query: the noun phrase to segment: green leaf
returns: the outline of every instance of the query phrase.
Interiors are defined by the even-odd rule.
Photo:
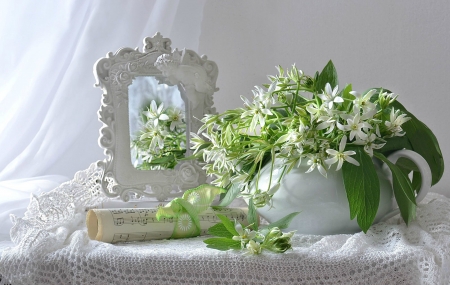
[[[218,238],[212,238],[206,239],[205,238],[204,243],[206,243],[208,248],[210,248],[225,251],[231,249],[241,249],[241,242],[230,239],[228,238],[220,237]]]
[[[330,60],[319,75],[316,82],[315,89],[317,92],[321,93],[325,88],[326,83],[328,83],[331,85],[331,89],[338,85],[338,79],[336,70],[331,60]]]
[[[402,190],[400,190],[402,187],[401,183],[399,179],[394,179],[393,181],[394,195],[396,200],[399,207],[400,212],[403,219],[407,225],[413,220],[415,219],[416,209],[416,205],[409,200],[409,199]],[[405,179],[409,182],[407,178]]]
[[[392,173],[393,177],[393,181],[398,180],[399,186],[402,187],[398,190],[402,190],[404,194],[411,202],[415,204],[415,197],[414,193],[412,189],[411,183],[407,175],[399,167],[388,160],[383,154],[376,152],[374,152],[374,156],[378,158],[388,165]]]
[[[257,213],[256,208],[253,202],[253,198],[252,197],[249,201],[248,206],[248,210],[247,219],[249,224],[252,225],[252,229],[256,231],[258,230],[259,222],[258,214]]]
[[[355,98],[355,96],[349,93],[352,91],[352,86],[353,85],[349,84],[341,91],[341,96],[344,100],[344,103],[343,101],[342,105],[344,109],[344,110],[348,110],[349,105],[350,105]]]
[[[404,168],[404,169],[408,170],[407,174],[408,173],[412,171],[419,171],[418,167],[416,165],[413,161],[409,159],[404,157],[400,157],[395,164],[400,167]]]
[[[239,194],[240,193],[240,189],[238,184],[232,184],[232,185],[224,195],[221,199],[220,203],[217,205],[225,207],[229,205]]]
[[[417,171],[414,171],[413,173],[412,186],[413,190],[419,193],[422,182],[421,173]]]
[[[410,181],[407,175],[397,166],[388,160],[383,154],[374,151],[374,156],[378,158],[388,165],[392,173],[393,179],[393,185],[394,195],[398,205],[402,217],[406,224],[407,224],[415,218],[415,212],[416,206],[415,195]]]
[[[344,184],[346,191],[350,209],[350,219],[357,217],[358,226],[366,233],[369,228],[372,224],[378,210],[380,198],[380,183],[371,157],[364,151],[362,147],[349,147],[348,149],[356,152],[356,154],[352,157],[358,161],[360,165],[357,166],[347,162],[344,162],[342,169]]]
[[[231,238],[233,237],[233,234],[230,233],[223,223],[218,223],[208,229],[208,234],[220,237]]]
[[[433,133],[424,123],[419,120],[411,113],[399,102],[395,101],[391,105],[395,109],[399,109],[412,119],[403,124],[402,127],[406,134],[402,137],[408,140],[409,143],[404,145],[404,148],[411,149],[421,155],[427,162],[432,173],[432,186],[439,182],[444,172],[444,162],[441,150],[437,139]],[[382,88],[375,88],[378,92],[373,96],[371,102],[376,100]],[[389,142],[379,152],[386,153]],[[386,92],[392,92],[386,89],[382,89]],[[398,149],[404,149],[402,148],[395,148]],[[390,142],[393,139],[389,139]]]
[[[386,144],[378,151],[385,154],[387,154],[386,153],[398,150],[405,149],[412,149],[412,147],[410,143],[408,138],[406,136],[402,136],[400,137],[394,137],[386,139]]]
[[[444,162],[441,150],[437,140],[433,133],[424,123],[419,120],[412,114],[406,110],[404,106],[397,101],[396,101],[391,104],[395,109],[399,109],[412,119],[402,125],[403,130],[404,130],[413,150],[422,156],[427,161],[432,173],[432,185],[435,185],[442,177],[444,170]]]
[[[300,212],[294,212],[268,225],[267,228],[270,228],[277,227],[280,229],[285,229],[289,227],[289,225],[291,222]]]
[[[236,231],[234,223],[228,219],[229,218],[221,214],[216,214],[222,222],[225,228],[234,236],[239,236],[239,233]]]

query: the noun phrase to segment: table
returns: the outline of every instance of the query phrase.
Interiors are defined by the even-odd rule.
[[[16,219],[11,237],[16,247],[4,249],[0,262],[0,273],[14,284],[450,284],[450,199],[435,193],[429,194],[417,210],[417,219],[407,227],[399,217],[394,217],[385,222],[372,226],[366,234],[322,236],[295,235],[292,242],[294,248],[281,255],[268,252],[255,256],[245,255],[240,251],[218,251],[206,248],[202,237],[179,240],[159,240],[147,242],[108,244],[90,240],[84,224],[85,214],[81,207],[98,202],[102,197],[92,184],[99,171],[93,167],[76,176],[73,180],[31,202],[25,217]]]

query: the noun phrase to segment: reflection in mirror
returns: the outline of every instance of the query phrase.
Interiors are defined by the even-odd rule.
[[[197,119],[216,112],[213,106],[213,94],[217,91],[216,84],[218,73],[218,66],[205,56],[200,56],[194,51],[186,49],[180,50],[170,48],[171,40],[163,37],[159,32],[152,37],[144,37],[142,53],[138,48],[124,47],[101,58],[94,64],[94,74],[96,78],[96,85],[102,89],[103,93],[98,116],[103,125],[100,130],[99,144],[104,150],[106,157],[103,161],[98,161],[97,166],[104,171],[99,182],[105,194],[108,198],[126,200],[150,200],[165,201],[182,196],[184,191],[206,183],[206,174],[199,161],[184,159],[192,154],[189,134],[197,132],[202,123]]]
[[[136,169],[143,170],[150,170],[173,169],[177,164],[180,159],[184,158],[186,150],[186,136],[185,105],[177,85],[169,86],[166,84],[160,84],[156,78],[151,76],[139,76],[134,79],[132,84],[128,88],[130,139],[131,163]]]

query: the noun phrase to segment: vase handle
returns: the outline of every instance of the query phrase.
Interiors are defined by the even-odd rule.
[[[415,152],[410,150],[399,150],[394,152],[387,157],[388,160],[395,164],[399,158],[407,158],[414,162],[418,168],[421,175],[421,185],[418,192],[416,196],[416,203],[421,202],[428,193],[431,187],[432,181],[432,176],[430,168],[426,160],[422,156]],[[394,216],[400,213],[399,209],[397,208],[385,215],[380,221],[385,221]],[[388,169],[388,165],[384,164],[382,169]],[[390,178],[392,178],[392,174],[388,171],[386,172],[390,174]]]

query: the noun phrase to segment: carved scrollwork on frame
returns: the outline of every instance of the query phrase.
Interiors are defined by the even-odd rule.
[[[154,36],[145,38],[143,52],[138,49],[122,48],[115,53],[109,52],[106,57],[98,60],[94,66],[94,74],[96,78],[96,86],[104,90],[98,116],[103,125],[100,131],[99,143],[107,157],[104,161],[98,162],[98,166],[104,169],[104,173],[100,183],[105,194],[111,198],[119,198],[123,200],[150,198],[160,201],[164,201],[182,195],[183,191],[206,182],[206,175],[197,161],[191,160],[180,161],[173,169],[153,170],[145,170],[137,169],[133,166],[130,151],[129,101],[130,97],[129,87],[139,77],[150,77],[156,79],[156,85],[173,86],[177,87],[184,102],[185,122],[186,128],[185,157],[193,153],[189,148],[190,143],[189,134],[198,130],[200,126],[198,120],[208,113],[216,113],[213,104],[213,94],[217,91],[216,84],[218,73],[217,65],[205,56],[200,56],[192,50],[171,50],[171,41],[158,33]]]

